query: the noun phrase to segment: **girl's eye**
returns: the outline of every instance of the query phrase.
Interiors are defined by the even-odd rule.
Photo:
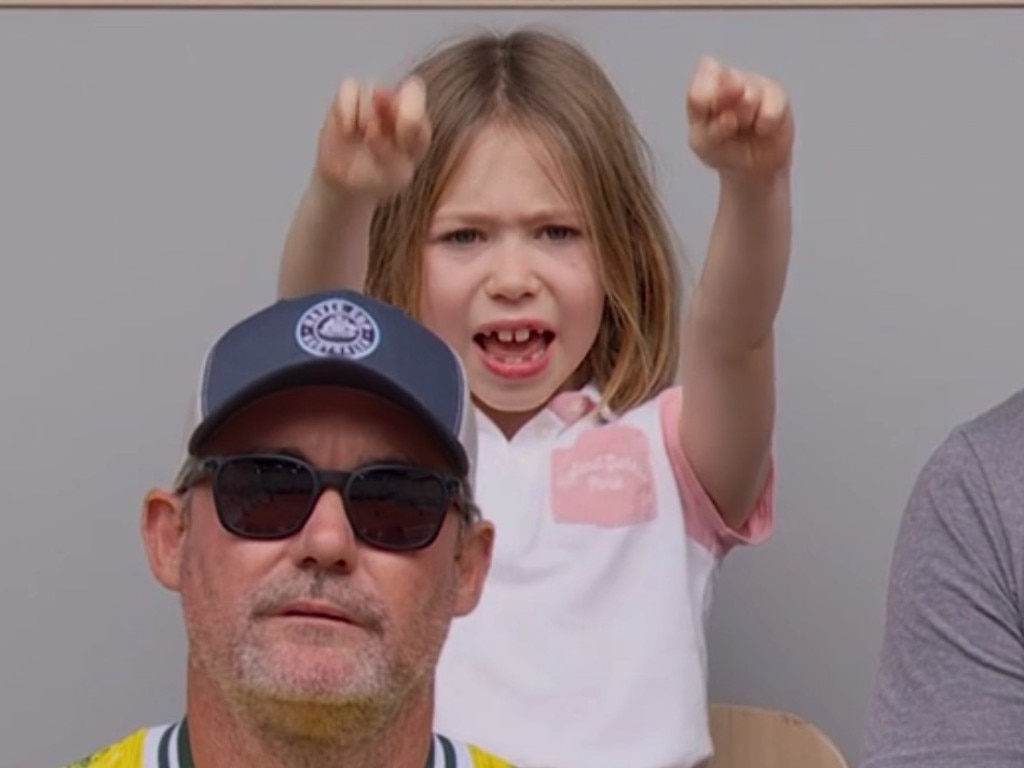
[[[570,239],[576,237],[580,234],[578,230],[572,227],[556,225],[550,225],[543,228],[543,235],[549,239],[558,241]]]
[[[442,241],[462,245],[466,245],[473,244],[479,238],[480,234],[477,230],[469,229],[461,229],[447,233],[441,237]]]

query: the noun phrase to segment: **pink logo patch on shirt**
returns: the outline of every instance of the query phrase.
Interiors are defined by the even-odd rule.
[[[588,524],[609,527],[635,524],[651,520],[655,515],[654,484],[647,437],[642,430],[630,426],[611,425],[585,431],[572,447],[556,449],[552,457],[551,505],[554,520],[561,523]]]

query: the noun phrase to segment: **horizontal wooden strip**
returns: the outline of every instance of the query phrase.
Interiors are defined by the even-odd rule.
[[[233,8],[251,9],[302,10],[337,8],[360,9],[458,9],[469,8],[492,9],[512,8],[601,10],[620,9],[787,9],[821,8],[825,9],[952,8],[972,9],[1024,7],[1024,0],[449,0],[442,2],[431,0],[305,0],[291,3],[278,0],[107,0],[103,3],[92,0],[64,0],[60,2],[45,0],[0,0],[0,8],[45,9],[49,8],[144,9],[174,8],[205,9]]]

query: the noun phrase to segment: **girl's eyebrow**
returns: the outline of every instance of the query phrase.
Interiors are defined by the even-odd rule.
[[[449,224],[470,224],[489,223],[505,217],[467,208],[440,209],[431,220],[434,225]],[[583,218],[579,209],[563,207],[553,207],[540,209],[514,218],[519,222],[530,224],[561,222],[577,222]]]

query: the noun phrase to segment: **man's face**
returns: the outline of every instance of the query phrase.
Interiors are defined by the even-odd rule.
[[[457,513],[450,513],[437,539],[424,550],[388,553],[356,540],[337,491],[325,490],[303,529],[287,539],[268,541],[244,540],[224,530],[217,518],[209,481],[191,490],[175,545],[170,513],[158,496],[150,495],[145,526],[151,564],[164,585],[180,591],[189,641],[191,676],[237,696],[357,707],[398,700],[429,684],[451,617],[470,612],[477,602],[490,557],[490,526],[476,526],[461,535]],[[212,437],[203,453],[215,456],[257,451],[294,453],[321,469],[348,470],[373,462],[403,462],[451,473],[437,445],[414,417],[382,400],[351,390],[305,389],[273,396],[238,414]]]

